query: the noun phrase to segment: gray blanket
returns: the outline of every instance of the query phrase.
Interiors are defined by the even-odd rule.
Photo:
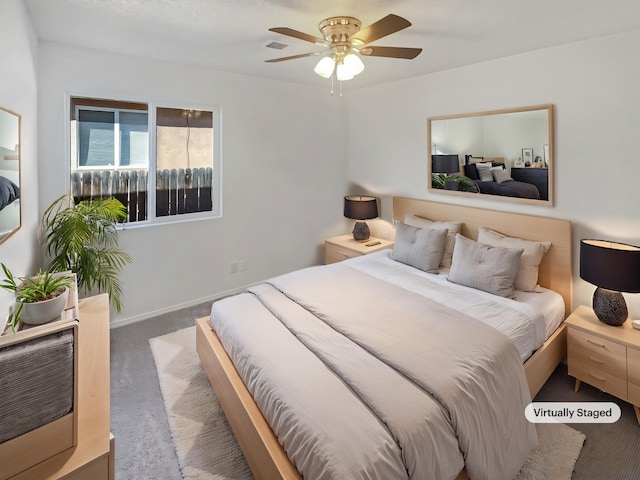
[[[513,479],[537,443],[534,427],[527,422],[522,412],[530,399],[520,357],[509,339],[491,328],[441,304],[358,271],[342,263],[299,271],[278,277],[239,296],[213,304],[212,323],[253,396],[297,468],[305,478],[376,478],[388,480],[398,478],[454,478],[465,465],[472,479]]]

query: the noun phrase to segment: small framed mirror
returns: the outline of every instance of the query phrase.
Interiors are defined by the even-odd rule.
[[[21,138],[21,116],[0,106],[0,243],[4,242],[21,227],[21,188],[20,184],[21,158],[20,148]]]
[[[553,133],[553,105],[547,104],[534,106],[429,118],[427,132],[429,150],[428,159],[428,187],[431,191],[457,195],[480,195],[497,200],[548,205],[553,205],[553,173],[555,167]]]

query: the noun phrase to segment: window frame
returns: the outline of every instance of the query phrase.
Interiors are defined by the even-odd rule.
[[[146,166],[112,166],[96,168],[79,166],[79,138],[76,138],[75,152],[77,158],[71,159],[72,149],[71,145],[72,135],[71,101],[75,99],[79,104],[75,106],[76,120],[78,108],[100,110],[114,110],[140,112],[134,109],[87,106],[82,105],[82,99],[89,101],[102,100],[115,103],[120,102],[139,104],[146,104],[149,157],[147,167],[147,220],[119,223],[117,227],[122,230],[177,223],[181,223],[213,219],[222,217],[222,107],[218,105],[189,102],[177,102],[147,99],[126,100],[117,95],[91,95],[66,92],[65,126],[66,140],[66,191],[71,192],[71,174],[75,171],[102,170],[129,170],[144,169]],[[213,175],[211,188],[212,202],[212,211],[194,212],[165,216],[156,217],[156,178],[157,160],[156,156],[157,136],[156,114],[157,108],[165,108],[208,111],[213,113],[212,133],[213,137],[213,150],[212,167]]]
[[[117,170],[150,168],[148,165],[139,164],[124,166],[120,165],[122,155],[121,148],[120,135],[121,131],[119,118],[121,112],[130,113],[140,113],[144,111],[142,110],[108,107],[87,106],[79,104],[75,106],[75,118],[78,123],[76,137],[76,144],[75,149],[76,153],[75,170],[80,171],[87,171],[94,170],[98,168],[102,170]],[[113,129],[114,137],[114,164],[103,166],[80,166],[80,137],[79,133],[80,123],[79,116],[80,110],[104,112],[114,112],[114,118]],[[147,133],[149,136],[149,119],[147,125]],[[149,154],[148,162],[151,162],[151,155]],[[145,113],[149,116],[148,109]],[[147,143],[151,143],[150,138]]]

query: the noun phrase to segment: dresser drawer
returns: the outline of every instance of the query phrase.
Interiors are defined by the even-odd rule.
[[[635,405],[640,405],[640,350],[629,347],[627,348],[628,372],[628,401]]]
[[[573,328],[568,328],[568,347],[592,353],[604,358],[614,359],[617,358],[626,363],[626,347],[620,344],[603,338],[599,336],[584,332]]]
[[[594,335],[577,330],[573,328],[568,328],[568,374],[611,394],[623,399],[627,399],[627,368],[626,347]]]
[[[361,256],[362,254],[352,250],[329,243],[327,243],[325,253],[325,263],[333,263],[341,261],[350,258]]]

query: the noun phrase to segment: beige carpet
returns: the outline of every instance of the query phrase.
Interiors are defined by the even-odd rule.
[[[158,376],[170,427],[182,474],[185,479],[211,480],[250,480],[252,476],[225,418],[219,403],[212,390],[195,351],[195,326],[149,340],[156,364]],[[537,425],[540,447],[532,454],[516,480],[569,480],[585,438],[583,434],[563,424],[541,424]]]

